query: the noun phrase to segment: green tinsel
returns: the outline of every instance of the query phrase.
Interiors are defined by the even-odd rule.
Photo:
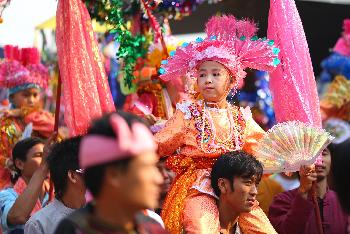
[[[137,59],[145,56],[147,52],[147,48],[145,46],[146,39],[144,35],[139,35],[133,36],[131,32],[127,28],[123,15],[123,1],[119,0],[110,0],[111,8],[108,20],[115,28],[110,31],[112,33],[116,33],[116,39],[120,45],[119,49],[117,53],[118,58],[122,58],[124,63],[122,70],[124,77],[125,82],[129,89],[132,87],[134,76],[133,74]]]

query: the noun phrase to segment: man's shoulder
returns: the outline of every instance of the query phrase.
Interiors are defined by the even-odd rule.
[[[19,196],[18,195],[15,190],[11,187],[4,189],[0,191],[0,201],[6,200],[9,199],[15,199]]]
[[[60,221],[60,222],[56,228],[54,234],[59,234],[63,233],[68,234],[75,234],[77,229],[73,222],[67,217]]]
[[[52,214],[53,213],[57,211],[54,208],[54,206],[53,201],[46,206],[41,209],[32,216],[30,218],[27,222],[39,222],[39,223],[44,220],[42,219],[49,218]]]
[[[66,234],[74,234],[76,230],[77,230],[87,225],[87,216],[90,212],[90,205],[86,205],[88,206],[74,211],[66,217],[61,220],[57,227],[55,231],[55,234],[65,233]]]
[[[138,212],[136,215],[136,220],[139,227],[140,225],[145,232],[146,233],[157,233],[161,234],[163,233],[167,233],[160,223],[153,218],[143,212]]]
[[[326,195],[332,197],[333,199],[333,197],[337,198],[337,195],[335,191],[330,189],[328,189],[326,193]]]
[[[274,200],[282,199],[286,200],[287,198],[288,200],[291,199],[295,198],[298,194],[298,193],[297,189],[293,189],[291,190],[287,190],[280,193],[276,194]]]
[[[326,197],[324,197],[328,200],[330,200],[334,202],[339,203],[339,201],[338,196],[336,192],[330,189],[329,188],[326,194]]]

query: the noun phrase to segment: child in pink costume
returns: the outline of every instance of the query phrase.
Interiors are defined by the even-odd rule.
[[[197,90],[200,94],[198,100],[192,101],[186,101],[177,105],[177,109],[174,115],[156,136],[160,156],[168,156],[167,165],[178,174],[165,201],[163,208],[162,216],[167,229],[172,233],[216,233],[220,232],[219,214],[216,205],[216,197],[210,185],[210,171],[213,164],[220,155],[226,152],[242,149],[253,154],[256,146],[265,133],[252,118],[250,110],[231,105],[225,100],[230,91],[235,92],[245,75],[245,67],[267,71],[272,71],[279,63],[278,57],[279,49],[274,46],[274,42],[265,38],[261,39],[256,36],[257,28],[253,22],[246,20],[236,20],[234,16],[225,16],[211,18],[206,26],[207,39],[198,38],[196,42],[186,43],[170,53],[171,57],[167,60],[162,61],[162,66],[159,71],[163,80],[170,80],[186,75],[197,78]],[[244,233],[276,233],[264,213],[256,203],[250,212],[240,216],[238,223]]]
[[[11,185],[10,178],[11,154],[12,148],[17,141],[21,138],[25,129],[25,133],[26,137],[35,136],[46,138],[52,134],[54,127],[54,119],[52,114],[41,109],[40,101],[41,97],[41,90],[46,88],[49,76],[47,68],[40,63],[40,58],[39,51],[35,48],[24,48],[20,50],[16,47],[7,45],[5,48],[5,59],[0,62],[0,87],[9,88],[10,100],[12,108],[2,113],[0,121],[0,189]]]

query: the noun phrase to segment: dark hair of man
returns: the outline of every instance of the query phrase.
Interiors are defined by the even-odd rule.
[[[233,181],[235,177],[250,178],[255,177],[256,182],[259,182],[263,173],[263,167],[261,163],[257,159],[251,155],[246,153],[243,151],[235,151],[226,153],[219,157],[213,166],[211,174],[211,184],[213,188],[216,195],[220,197],[220,190],[218,186],[218,181],[221,177],[229,180],[233,191]]]
[[[74,171],[79,169],[79,159],[78,155],[79,151],[79,146],[81,138],[80,135],[72,138],[64,140],[61,142],[55,144],[52,149],[47,159],[48,164],[50,172],[50,176],[53,182],[55,190],[56,198],[61,199],[65,192],[67,188],[68,174],[69,171]]]
[[[12,183],[15,183],[21,175],[21,171],[16,167],[15,162],[17,159],[23,161],[24,163],[27,159],[27,155],[30,149],[36,145],[39,144],[43,144],[45,143],[43,139],[34,137],[30,137],[32,138],[27,138],[19,141],[17,142],[12,150],[12,157],[14,165],[15,171],[15,175],[11,176],[11,179]]]
[[[332,173],[334,188],[338,196],[341,205],[346,212],[350,215],[350,184],[349,177],[350,159],[349,155],[350,149],[350,139],[338,145],[334,145],[330,148],[332,157],[331,171]]]
[[[84,173],[84,178],[86,186],[95,198],[99,193],[103,184],[103,181],[106,167],[113,167],[124,172],[127,171],[128,166],[132,158],[128,157],[128,155],[125,155],[125,159],[123,159],[92,167],[86,169]],[[105,136],[113,138],[119,138],[115,134],[110,124],[110,118],[111,114],[107,114],[101,118],[93,122],[93,123],[89,130],[87,135],[98,135]],[[139,122],[143,123],[147,125],[142,119],[132,114],[120,111],[116,113],[123,118],[127,122],[130,127],[133,122]]]

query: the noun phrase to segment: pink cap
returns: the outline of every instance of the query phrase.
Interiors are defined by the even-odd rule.
[[[118,139],[110,137],[98,135],[88,135],[83,138],[81,143],[79,155],[80,164],[81,168],[86,168],[99,165],[110,162],[138,155],[144,152],[151,151],[155,151],[157,148],[153,138],[153,136],[149,129],[143,124],[139,122],[134,122],[130,128],[125,120],[117,114],[113,114],[110,118],[110,123]]]

